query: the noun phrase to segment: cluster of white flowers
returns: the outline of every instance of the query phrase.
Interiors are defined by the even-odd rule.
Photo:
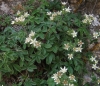
[[[53,74],[53,76],[51,77],[52,78],[54,79],[54,81],[56,84],[62,84],[63,86],[66,86],[67,85],[67,86],[74,86],[74,84],[71,84],[69,81],[73,82],[72,81],[75,82],[76,80],[75,80],[75,76],[74,75],[70,75],[68,78],[65,79],[65,78],[63,79],[63,75],[64,75],[64,77],[65,77],[65,75],[64,74],[66,74],[67,71],[67,68],[64,66],[64,68],[60,68],[60,71],[57,72],[57,73]],[[67,77],[67,76],[66,76]],[[62,80],[63,79],[63,80]]]
[[[82,45],[84,44],[81,39],[80,41],[79,39],[78,43],[78,47],[74,47],[73,50],[73,51],[78,52],[82,52],[82,48],[83,50]]]
[[[62,11],[59,11],[55,12],[47,12],[47,16],[48,14],[50,16],[50,20],[54,20],[54,19],[57,15],[61,15],[62,13]]]
[[[96,56],[93,57],[93,55],[90,59],[93,63],[92,68],[95,70],[100,68],[97,66],[98,62],[96,59]]]
[[[46,14],[50,16],[50,20],[54,20],[55,17],[62,14],[62,9],[61,11],[53,12],[46,12],[48,13]],[[63,11],[68,12],[70,12],[71,9],[68,7],[69,8],[64,8]]]
[[[25,21],[25,17],[26,19],[29,15],[28,12],[25,12],[22,16],[20,11],[17,12],[17,13],[18,18],[17,16],[14,20],[14,21],[11,22],[11,24],[14,24],[20,22],[24,22]]]
[[[92,23],[94,18],[93,14],[88,14],[90,15],[85,14],[84,17],[85,15],[85,19],[82,20],[83,23],[87,23],[91,24]]]
[[[41,42],[37,41],[35,37],[34,39],[35,33],[36,32],[31,31],[31,32],[27,38],[26,37],[25,43],[29,43],[35,47],[36,48],[41,47]]]
[[[97,39],[100,35],[100,32],[93,32],[93,38]]]
[[[85,14],[84,17],[85,15],[85,19],[82,20],[83,23],[88,23],[93,25],[94,26],[100,26],[100,24],[98,16],[99,15],[95,16],[92,14],[88,14],[90,15]]]
[[[60,78],[61,78],[63,74],[67,72],[67,69],[64,65],[64,68],[60,68],[60,71],[56,72],[58,73],[53,74],[53,77],[51,78],[53,78],[55,83],[58,84],[60,83]]]
[[[78,40],[78,42],[77,47],[73,47],[73,51],[76,52],[82,52],[82,48],[83,50],[82,45],[85,44],[81,41],[83,40]],[[64,49],[67,50],[71,47],[70,46],[69,43],[65,43],[67,44],[64,44]],[[73,57],[73,54],[68,54],[68,58],[70,61]]]

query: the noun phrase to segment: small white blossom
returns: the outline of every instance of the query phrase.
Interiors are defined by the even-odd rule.
[[[37,42],[36,38],[32,39],[31,38],[30,44],[34,44],[32,45],[36,46],[35,43]]]
[[[100,79],[99,80],[98,78],[97,83],[100,84]]]
[[[93,63],[92,68],[95,70],[98,68],[95,63],[94,65]]]
[[[94,38],[96,38],[100,35],[99,34],[98,32],[94,32],[93,35]]]
[[[63,82],[62,82],[64,86],[68,85],[68,81],[67,80],[63,80]]]
[[[64,66],[64,68],[61,68],[60,66],[60,72],[65,73],[66,73],[68,69]]]
[[[35,36],[35,32],[31,31],[29,35],[29,37],[31,37]]]
[[[17,14],[18,15],[22,14],[21,13],[18,9]]]
[[[59,78],[58,78],[54,80],[56,84],[59,84],[60,82]]]
[[[41,42],[37,41],[35,41],[33,45],[35,45],[33,46],[37,48],[41,47]]]
[[[84,44],[81,39],[78,43],[78,46],[82,47],[82,45]]]
[[[15,21],[12,21],[11,24],[15,24]]]
[[[79,47],[75,47],[74,46],[73,51],[78,52],[82,52],[82,49],[84,48]]]
[[[72,60],[71,59],[73,58],[73,54],[68,54],[68,59]]]
[[[77,36],[77,32],[74,31],[74,29],[72,33],[71,33],[73,37],[73,38]]]
[[[96,59],[97,58],[92,56],[90,59],[92,62],[96,60]]]
[[[71,10],[69,7],[67,8],[62,9],[67,12],[70,12]]]
[[[47,12],[47,15],[51,15],[52,13],[51,12]]]
[[[74,84],[70,84],[70,82],[68,86],[74,86]]]
[[[94,64],[98,64],[98,61],[97,60],[93,61],[96,63]]]
[[[70,75],[69,78],[71,80],[76,81],[75,78],[75,76],[74,75]]]
[[[27,39],[26,37],[25,43],[29,43],[31,40],[32,39],[28,37]]]
[[[62,13],[62,11],[58,11],[57,14],[57,15],[61,15]]]
[[[57,75],[60,79],[63,74],[61,71],[60,71],[58,73],[57,71]]]
[[[19,18],[16,17],[15,20],[15,22],[19,22],[20,21]]]
[[[28,12],[25,12],[24,15],[24,17],[28,17],[29,16]]]
[[[64,49],[67,50],[68,50],[70,46],[69,46],[68,42],[67,44],[64,44]]]
[[[50,20],[54,20],[54,17],[52,16],[51,15]]]
[[[24,22],[25,20],[24,16],[23,15],[18,18],[20,22]]]
[[[52,75],[54,76],[52,77],[50,78],[53,78],[54,80],[58,79],[58,75],[56,73]]]
[[[68,3],[66,2],[61,2],[62,5],[66,5]]]

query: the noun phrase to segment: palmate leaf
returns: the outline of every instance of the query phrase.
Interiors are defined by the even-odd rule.
[[[36,86],[36,83],[32,81],[32,79],[27,78],[24,83],[24,86]]]

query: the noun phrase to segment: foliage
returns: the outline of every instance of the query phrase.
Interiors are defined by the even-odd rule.
[[[26,24],[19,23],[16,24],[22,25],[20,24],[25,25],[25,29],[23,29],[18,32],[15,31],[13,27],[9,26],[8,26],[3,30],[5,31],[0,32],[0,40],[1,38],[0,45],[0,73],[1,79],[0,81],[6,81],[4,77],[9,78],[13,76],[17,78],[18,79],[12,82],[12,86],[23,86],[21,85],[28,86],[56,86],[56,85],[51,77],[53,73],[57,72],[60,67],[66,66],[68,69],[67,75],[71,74],[75,75],[77,79],[76,79],[78,84],[75,83],[75,86],[82,86],[82,81],[82,77],[86,72],[86,63],[92,55],[92,52],[87,50],[88,46],[88,40],[93,41],[92,39],[93,39],[88,28],[88,24],[85,24],[81,21],[83,20],[83,16],[82,15],[78,13],[68,12],[64,10],[64,6],[61,5],[61,2],[57,1],[58,2],[51,2],[44,0],[39,0],[40,3],[37,9],[30,4],[34,3],[33,0],[29,0],[26,7],[26,11],[28,11],[30,15],[31,16],[28,16],[24,23]],[[56,15],[53,20],[50,20],[50,16],[46,14],[48,13],[46,12],[59,12],[57,11],[62,11],[61,15]],[[42,43],[40,43],[41,46],[38,45],[38,41]],[[30,9],[27,5],[31,5]],[[25,43],[25,42],[28,38],[28,42]],[[35,32],[35,34],[33,37],[33,32]],[[38,46],[40,47],[34,47],[34,45]],[[51,3],[53,3],[52,7]],[[55,6],[54,10],[53,7],[54,6]],[[30,40],[30,36],[31,34],[31,38]],[[36,40],[33,39],[37,38],[36,39]],[[60,86],[59,83],[58,86]]]

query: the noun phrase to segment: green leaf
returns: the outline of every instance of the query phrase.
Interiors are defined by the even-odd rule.
[[[70,65],[68,68],[68,72],[72,74],[73,74],[73,69]]]
[[[32,65],[30,66],[26,69],[30,72],[33,72],[35,68],[36,69],[37,69],[36,65]]]
[[[52,52],[51,55],[50,53],[46,59],[46,63],[48,64],[51,64],[52,60],[56,57],[55,56]]]
[[[54,80],[51,78],[50,77],[47,81],[48,86],[55,86]]]
[[[31,86],[35,85],[36,86],[36,83],[33,82],[31,78],[30,80],[29,78],[25,80],[24,85],[25,86]]]
[[[58,46],[54,46],[53,48],[52,46],[52,51],[55,53],[57,53],[58,49]]]
[[[43,26],[42,32],[47,32],[47,27],[45,26]]]
[[[41,39],[45,39],[43,38],[45,37],[43,33],[40,33],[39,35]]]
[[[17,64],[13,64],[14,69],[18,71],[19,73],[21,71],[21,67]]]
[[[51,48],[53,46],[50,44],[45,44],[45,48]]]

